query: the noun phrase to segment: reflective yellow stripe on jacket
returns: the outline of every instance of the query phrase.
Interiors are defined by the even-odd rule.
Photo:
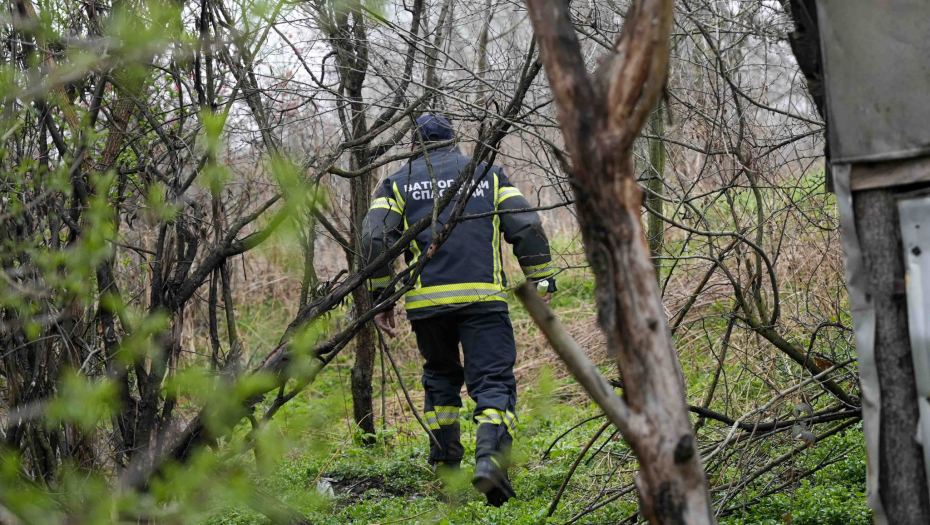
[[[397,203],[400,208],[400,212],[403,216],[403,226],[405,233],[409,228],[406,214],[403,213],[406,208],[406,203],[396,182],[393,182],[392,187]],[[420,259],[421,252],[415,239],[410,242],[410,247],[414,257],[411,266],[415,264]],[[418,275],[417,282],[417,287],[421,286],[422,280]]]
[[[552,262],[548,262],[537,265],[521,265],[521,268],[527,278],[541,279],[553,275],[557,272],[558,268],[554,266]]]
[[[499,285],[488,283],[461,283],[455,284],[421,287],[410,291],[405,294],[405,305],[408,310],[439,305],[493,301],[506,301],[506,294]]]
[[[388,209],[395,212],[399,213],[403,213],[403,207],[394,199],[386,197],[382,197],[376,199],[372,202],[371,209]]]
[[[493,267],[494,283],[502,286],[503,282],[502,272],[503,272],[501,257],[500,242],[501,237],[500,224],[500,215],[494,214],[492,222],[492,235]],[[499,177],[495,172],[494,179],[495,211],[497,211],[500,200],[500,196]]]
[[[522,194],[518,188],[510,186],[511,187],[505,187],[499,190],[496,201],[498,205],[505,200],[511,197],[522,196]]]
[[[383,289],[388,285],[391,279],[390,275],[385,277],[367,279],[367,287],[370,291]]]

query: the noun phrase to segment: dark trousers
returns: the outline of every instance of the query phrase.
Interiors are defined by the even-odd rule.
[[[455,463],[461,461],[464,453],[459,436],[458,412],[462,404],[460,393],[462,385],[466,385],[468,393],[477,404],[473,417],[478,423],[476,450],[476,458],[491,456],[499,461],[507,462],[512,441],[512,433],[515,426],[516,382],[513,372],[516,350],[512,324],[506,311],[480,314],[449,314],[411,322],[421,354],[425,360],[422,382],[425,392],[425,412],[427,423],[444,447],[441,451],[431,443],[430,463]],[[464,356],[464,367],[460,359],[459,342]]]

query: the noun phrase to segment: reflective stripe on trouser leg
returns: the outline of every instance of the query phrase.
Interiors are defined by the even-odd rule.
[[[465,360],[465,377],[469,395],[475,400],[476,406],[474,417],[477,424],[476,458],[489,457],[506,460],[513,440],[513,433],[516,426],[515,406],[517,401],[516,382],[512,368],[516,358],[516,348],[512,325],[506,313],[499,312],[480,315],[462,316],[458,329]]]
[[[460,407],[454,406],[439,406],[429,407],[424,414],[427,425],[442,446],[441,451],[431,440],[429,460],[430,464],[459,464],[464,456],[464,448],[461,444],[459,414]]]
[[[461,462],[464,452],[460,439],[459,411],[461,405],[460,392],[464,381],[464,372],[459,356],[459,343],[455,320],[449,317],[439,316],[412,322],[412,328],[416,335],[418,348],[425,360],[422,381],[425,393],[424,420],[442,446],[442,450],[430,441],[430,453],[429,460],[431,464]]]
[[[510,458],[510,451],[512,447],[514,431],[516,427],[517,419],[515,414],[509,410],[503,411],[495,409],[485,409],[475,415],[475,420],[478,425],[476,433],[476,459],[489,456],[505,471],[509,468]]]
[[[434,407],[428,407],[425,415],[427,424],[431,430],[438,430],[443,426],[448,426],[458,422],[460,407],[456,406],[436,406]]]

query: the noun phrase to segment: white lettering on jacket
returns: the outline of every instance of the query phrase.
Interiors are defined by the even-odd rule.
[[[433,199],[432,180],[428,181],[418,182],[411,185],[404,185],[404,192],[413,200],[429,200]],[[485,190],[490,190],[490,185],[488,180],[483,180],[474,191],[473,195],[480,197],[485,196]],[[444,179],[438,180],[436,185],[439,189],[438,195],[441,197],[444,193],[446,188],[450,187],[454,181]],[[467,188],[464,187],[459,189],[459,194]]]

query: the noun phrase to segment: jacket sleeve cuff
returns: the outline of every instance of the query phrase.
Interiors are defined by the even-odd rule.
[[[393,294],[394,289],[393,286],[390,290],[386,288],[382,288],[374,289],[370,290],[370,296],[371,304],[374,305],[378,304],[379,300],[382,296],[386,298]],[[395,303],[392,303],[392,307]]]
[[[534,265],[521,265],[521,268],[524,274],[527,279],[536,282],[544,279],[548,279],[559,271],[554,262],[550,261],[542,264]]]

